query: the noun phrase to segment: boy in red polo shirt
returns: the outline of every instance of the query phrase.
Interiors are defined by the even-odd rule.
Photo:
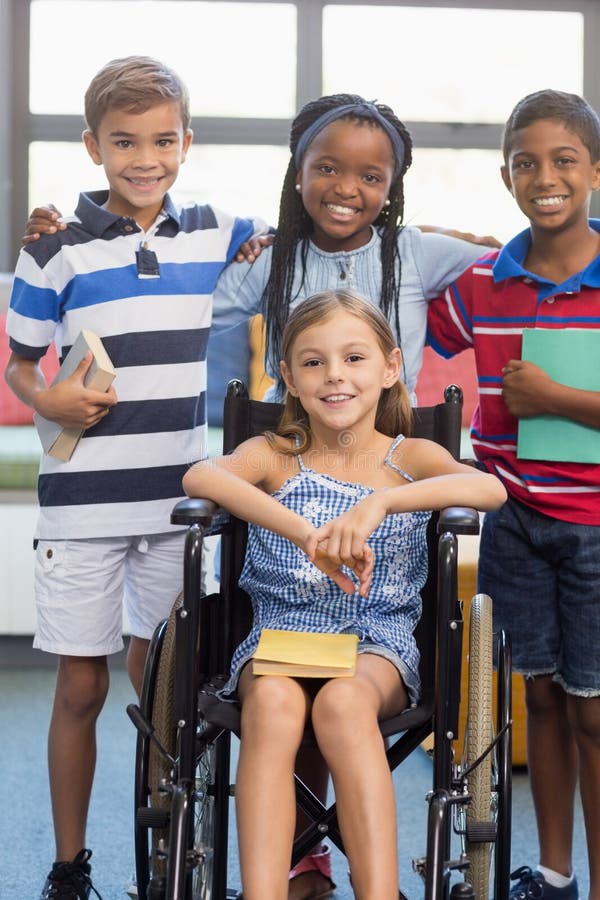
[[[540,844],[540,861],[535,870],[525,866],[515,871],[511,899],[578,900],[578,889],[571,862],[575,787],[579,777],[588,848],[590,875],[590,900],[600,900],[600,664],[600,457],[583,463],[572,450],[559,460],[520,458],[517,445],[519,420],[551,415],[600,430],[600,392],[575,388],[552,379],[544,369],[522,358],[523,329],[586,329],[597,342],[596,360],[600,359],[600,221],[588,219],[591,193],[600,187],[600,118],[580,96],[545,89],[522,99],[512,111],[504,131],[502,179],[529,221],[529,228],[511,240],[502,250],[486,254],[429,306],[429,339],[444,357],[474,347],[478,377],[479,405],[473,417],[471,436],[478,465],[502,478],[510,498],[501,510],[485,515],[481,540],[478,588],[494,597],[495,627],[511,631],[515,669],[525,674],[529,771]]]

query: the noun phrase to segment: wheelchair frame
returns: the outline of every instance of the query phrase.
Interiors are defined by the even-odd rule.
[[[132,704],[127,710],[138,731],[135,785],[135,847],[139,900],[224,900],[237,894],[227,891],[227,867],[231,734],[239,734],[239,708],[214,696],[227,677],[231,655],[249,629],[250,603],[241,615],[237,585],[223,575],[240,570],[245,550],[245,526],[207,500],[189,499],[176,504],[171,522],[188,526],[184,555],[184,589],[168,620],[158,626],[149,649],[139,707]],[[497,636],[498,670],[496,719],[498,736],[492,740],[491,683],[492,659],[491,600],[485,595],[476,595],[471,604],[471,661],[476,660],[470,680],[464,760],[454,762],[452,742],[458,732],[463,624],[457,592],[457,534],[478,533],[479,519],[475,510],[449,509],[433,515],[429,530],[430,560],[428,581],[423,591],[423,617],[416,630],[421,651],[422,698],[417,706],[380,725],[387,742],[387,758],[392,771],[433,732],[433,785],[428,797],[427,853],[416,865],[425,880],[425,900],[446,900],[449,896],[487,900],[490,851],[494,847],[495,875],[493,898],[507,900],[509,889],[511,806],[511,663],[509,638],[503,631]],[[236,380],[228,386],[224,418],[224,453],[231,452],[242,439],[273,426],[280,406],[248,400],[245,386]],[[334,804],[327,808],[296,775],[296,803],[312,823],[293,843],[292,866],[325,837],[343,851]],[[415,411],[415,434],[436,438],[459,457],[462,392],[453,384],[445,391],[443,404]],[[221,593],[204,596],[201,591],[201,565],[204,536],[221,534]],[[451,859],[452,825],[463,836],[460,858]],[[451,884],[451,873],[465,870],[470,881]],[[437,564],[430,557],[437,529]]]

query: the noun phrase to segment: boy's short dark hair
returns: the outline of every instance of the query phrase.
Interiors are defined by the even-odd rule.
[[[505,163],[507,163],[512,146],[515,132],[532,124],[541,119],[554,119],[563,123],[566,129],[577,135],[589,151],[592,163],[597,162],[600,158],[600,118],[596,112],[582,96],[549,89],[544,89],[528,95],[518,102],[512,111],[504,128],[502,139],[502,150]]]
[[[87,126],[93,134],[97,134],[97,130],[104,115],[111,109],[129,110],[135,113],[142,113],[158,104],[171,101],[178,102],[181,108],[182,121],[184,130],[188,130],[190,123],[189,98],[187,88],[176,73],[158,60],[144,56],[131,56],[110,61],[99,71],[88,86],[85,96],[85,117]]]

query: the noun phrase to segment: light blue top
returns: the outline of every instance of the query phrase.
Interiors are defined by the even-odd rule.
[[[417,700],[419,688],[419,655],[413,633],[421,613],[420,591],[426,579],[428,568],[426,528],[430,512],[418,511],[387,516],[367,541],[375,553],[375,564],[371,588],[365,599],[356,592],[349,596],[312,563],[301,549],[285,538],[261,527],[249,525],[246,559],[239,584],[251,597],[253,608],[253,626],[249,635],[235,651],[232,661],[231,678],[222,693],[227,694],[235,690],[241,668],[254,654],[262,628],[335,633],[350,632],[381,648],[381,654],[400,661],[398,666],[412,701]],[[318,527],[343,513],[374,491],[361,484],[344,482],[306,467],[298,454],[299,472],[286,481],[272,496],[285,506],[293,510]],[[400,434],[391,444],[384,462],[412,482],[411,476],[399,470],[392,461],[394,450],[404,438]]]
[[[399,341],[404,357],[404,379],[410,393],[412,403],[417,404],[414,392],[421,364],[426,331],[427,301],[440,294],[448,285],[483,253],[486,248],[440,234],[422,232],[415,226],[406,226],[399,234],[399,250],[401,261],[401,277],[399,307],[401,337]],[[382,286],[381,241],[379,233],[374,229],[371,240],[365,245],[353,251],[325,252],[309,241],[305,277],[302,283],[301,245],[298,247],[291,307],[315,293],[328,289],[350,289],[379,304]],[[262,311],[262,296],[269,277],[272,251],[271,247],[264,249],[255,263],[231,264],[220,276],[214,295],[213,330],[231,327],[246,318]],[[394,316],[392,312],[391,324],[395,333]]]

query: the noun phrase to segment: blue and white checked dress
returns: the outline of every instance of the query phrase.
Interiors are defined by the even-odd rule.
[[[430,513],[421,511],[388,515],[368,540],[375,555],[375,567],[368,597],[345,593],[310,561],[302,550],[285,538],[261,527],[250,525],[245,562],[239,584],[250,596],[253,606],[253,626],[249,635],[236,650],[232,659],[231,676],[222,693],[226,696],[235,691],[241,668],[254,655],[262,628],[293,630],[312,632],[354,632],[369,650],[391,658],[400,670],[412,702],[418,698],[419,680],[418,671],[419,655],[413,633],[421,613],[420,590],[427,576],[428,564],[425,532]],[[298,513],[318,527],[345,512],[374,490],[370,487],[342,481],[307,468],[298,453],[299,472],[286,481],[272,496],[287,507]],[[391,445],[384,462],[410,481],[414,479],[397,468],[390,458],[404,436],[399,434]]]

